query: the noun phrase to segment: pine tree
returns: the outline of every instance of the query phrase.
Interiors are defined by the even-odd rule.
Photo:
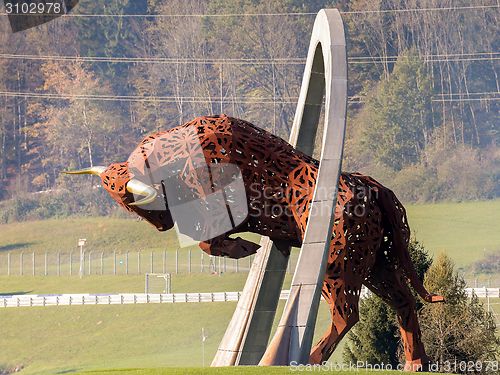
[[[432,86],[429,73],[423,61],[410,51],[398,58],[393,71],[387,80],[381,82],[377,90],[368,98],[367,111],[372,114],[369,125],[365,129],[363,143],[374,150],[374,155],[377,160],[393,170],[399,170],[405,166],[419,161],[422,151],[425,147],[431,130],[432,118],[431,98],[432,94]]]
[[[439,363],[440,371],[463,373],[471,369],[468,362],[473,363],[472,370],[476,373],[486,372],[489,362],[498,360],[500,341],[496,334],[496,327],[495,320],[492,314],[486,311],[480,300],[475,295],[468,299],[465,289],[465,280],[454,270],[454,265],[450,258],[442,253],[436,260],[427,273],[425,279],[425,284],[428,289],[445,297],[447,303],[439,304],[427,304],[420,310],[419,319],[421,324],[424,344],[430,358]]]

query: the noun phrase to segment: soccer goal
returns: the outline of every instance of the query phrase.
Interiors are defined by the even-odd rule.
[[[171,273],[145,273],[145,294],[171,294]]]

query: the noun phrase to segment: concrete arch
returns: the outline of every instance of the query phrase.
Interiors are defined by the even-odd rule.
[[[320,10],[317,16],[314,25],[298,103],[290,138],[290,143],[295,145],[301,151],[312,154],[320,116],[323,94],[325,98],[325,118],[320,163],[310,215],[299,258],[292,281],[291,292],[277,331],[259,364],[266,365],[288,365],[292,362],[304,364],[308,363],[317,315],[332,229],[343,150],[346,120],[347,96],[347,70],[346,47],[344,28],[340,14],[337,9]]]
[[[297,363],[308,363],[319,303],[333,218],[343,151],[346,118],[347,96],[347,64],[344,28],[340,13],[335,9],[323,9],[317,15],[314,24],[297,107],[289,143],[308,154],[312,154],[318,128],[322,105],[325,97],[325,116],[320,164],[311,212],[319,212],[308,224],[292,283],[291,292],[277,331],[270,344],[266,349],[288,261],[277,248],[290,244],[275,244],[267,238],[263,239],[249,274],[242,296],[211,366],[251,365],[258,363],[262,365],[289,365],[293,360]]]

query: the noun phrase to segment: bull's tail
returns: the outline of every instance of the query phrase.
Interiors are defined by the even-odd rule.
[[[394,254],[408,281],[412,287],[420,296],[424,300],[431,303],[444,301],[444,297],[428,292],[418,276],[410,256],[408,249],[410,233],[405,209],[393,192],[370,177],[366,177],[369,181],[370,185],[376,187],[378,195],[378,200],[384,218],[393,236],[393,244]]]

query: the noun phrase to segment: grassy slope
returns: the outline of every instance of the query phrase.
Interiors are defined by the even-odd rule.
[[[235,307],[234,303],[207,304],[96,306],[44,308],[0,309],[0,366],[23,364],[27,366],[26,373],[51,373],[55,371],[115,368],[136,368],[186,365],[201,366],[201,350],[200,335],[202,326],[206,328],[209,336],[206,345],[206,364],[212,358]],[[43,252],[73,246],[76,238],[84,236],[89,239],[89,247],[99,243],[100,249],[112,249],[116,246],[131,249],[142,247],[162,249],[165,244],[175,247],[177,242],[172,234],[157,233],[146,224],[131,220],[85,218],[0,225],[0,257],[3,250]],[[500,226],[500,200],[489,202],[474,202],[459,204],[421,205],[408,207],[409,218],[413,231],[431,252],[446,250],[460,266],[482,256],[482,247],[491,250],[500,249],[500,235],[496,229]],[[0,277],[0,293],[19,292],[44,293],[112,292],[143,291],[143,276],[88,277],[81,280],[76,277],[25,277]],[[174,275],[173,288],[175,292],[242,290],[246,275],[227,273],[221,277],[208,275]],[[318,335],[324,330],[328,323],[328,314],[324,306],[318,320]],[[138,370],[138,374],[166,373],[161,370]],[[338,348],[332,359],[340,360],[342,348]],[[97,242],[103,235],[107,241]]]
[[[33,294],[78,293],[143,293],[145,281],[143,276],[131,275],[133,276],[97,276],[85,277],[81,279],[75,276],[71,277],[43,276],[32,277],[10,276],[0,276],[0,294],[28,293]],[[226,273],[221,276],[206,274],[176,275],[172,275],[172,292],[176,293],[191,292],[205,292],[238,291],[242,290],[246,279],[247,273]]]
[[[202,366],[201,331],[203,326],[208,336],[206,343],[206,366],[211,361],[234,310],[236,303],[203,303],[197,304],[141,305],[109,306],[83,306],[75,307],[0,309],[0,322],[9,322],[2,325],[2,335],[0,335],[0,365],[9,366],[24,365],[26,374],[36,373],[38,374],[65,371],[79,371],[97,369],[158,367],[175,366]],[[323,303],[318,320],[318,335],[322,332],[328,322],[328,312]],[[334,359],[339,360],[341,355],[341,347],[334,355]],[[278,314],[280,317],[284,301],[281,301]]]
[[[143,369],[117,370],[104,371],[86,372],[80,374],[82,375],[86,374],[91,375],[162,375],[166,374],[171,375],[226,375],[253,374],[261,374],[263,371],[262,367],[244,366],[245,367],[207,368],[177,368]],[[277,375],[280,374],[289,374],[293,371],[297,372],[301,369],[293,370],[289,367],[271,367],[265,369],[265,374]],[[353,373],[353,371],[338,371],[334,368],[328,373],[334,373],[337,375],[348,375]],[[376,371],[376,375],[388,375],[395,374],[395,371]],[[326,372],[322,366],[321,370],[317,369],[314,371]],[[367,371],[359,370],[365,373],[370,373],[374,371]],[[424,375],[430,373],[418,373]],[[308,371],[304,369],[301,371]]]
[[[206,343],[206,365],[211,359],[235,308],[236,303],[208,303],[203,304],[99,306],[88,306],[0,309],[0,324],[2,331],[0,338],[0,364],[12,366],[22,364],[26,366],[25,373],[51,373],[71,370],[82,371],[92,369],[160,367],[189,365],[202,366],[200,334],[203,326],[209,337]],[[81,280],[77,277],[59,278],[54,276],[37,278],[25,277],[0,277],[0,293],[22,289],[23,282],[26,287],[34,286],[33,293],[111,291],[142,291],[143,281],[139,276],[117,277],[88,277]],[[221,276],[203,275],[174,275],[173,280],[174,291],[181,292],[200,290],[242,290],[246,274],[226,274]],[[322,303],[317,325],[316,341],[329,323],[327,306]],[[333,354],[332,361],[341,361],[343,343]],[[281,316],[282,300],[277,316]],[[145,369],[144,374],[157,373]],[[291,279],[288,274],[285,288]],[[498,311],[498,304],[490,306]],[[492,304],[500,300],[491,300]],[[165,373],[170,373],[168,368]]]
[[[129,219],[105,218],[73,218],[69,219],[27,222],[0,225],[0,257],[7,250],[42,253],[46,251],[50,252],[75,250],[78,238],[88,238],[87,250],[110,251],[135,251],[139,249],[156,250],[168,249],[173,252],[177,246],[177,240],[174,231],[163,233],[158,232],[147,223]],[[413,233],[426,247],[432,253],[446,251],[456,262],[458,266],[464,266],[483,256],[485,251],[500,251],[500,199],[491,201],[456,203],[446,203],[419,205],[407,205],[409,221]],[[249,235],[255,241],[259,241],[256,235]]]
[[[174,231],[159,232],[147,223],[133,219],[107,218],[75,218],[55,219],[5,224],[0,224],[0,251],[11,250],[23,250],[27,252],[51,252],[60,250],[68,251],[77,249],[77,242],[79,238],[87,238],[87,249],[110,251],[119,250],[158,249],[173,248],[178,246]]]
[[[500,199],[490,201],[412,205],[407,205],[409,223],[413,233],[431,253],[437,253],[443,251],[450,255],[459,266],[465,266],[483,257],[485,252],[500,251]]]

